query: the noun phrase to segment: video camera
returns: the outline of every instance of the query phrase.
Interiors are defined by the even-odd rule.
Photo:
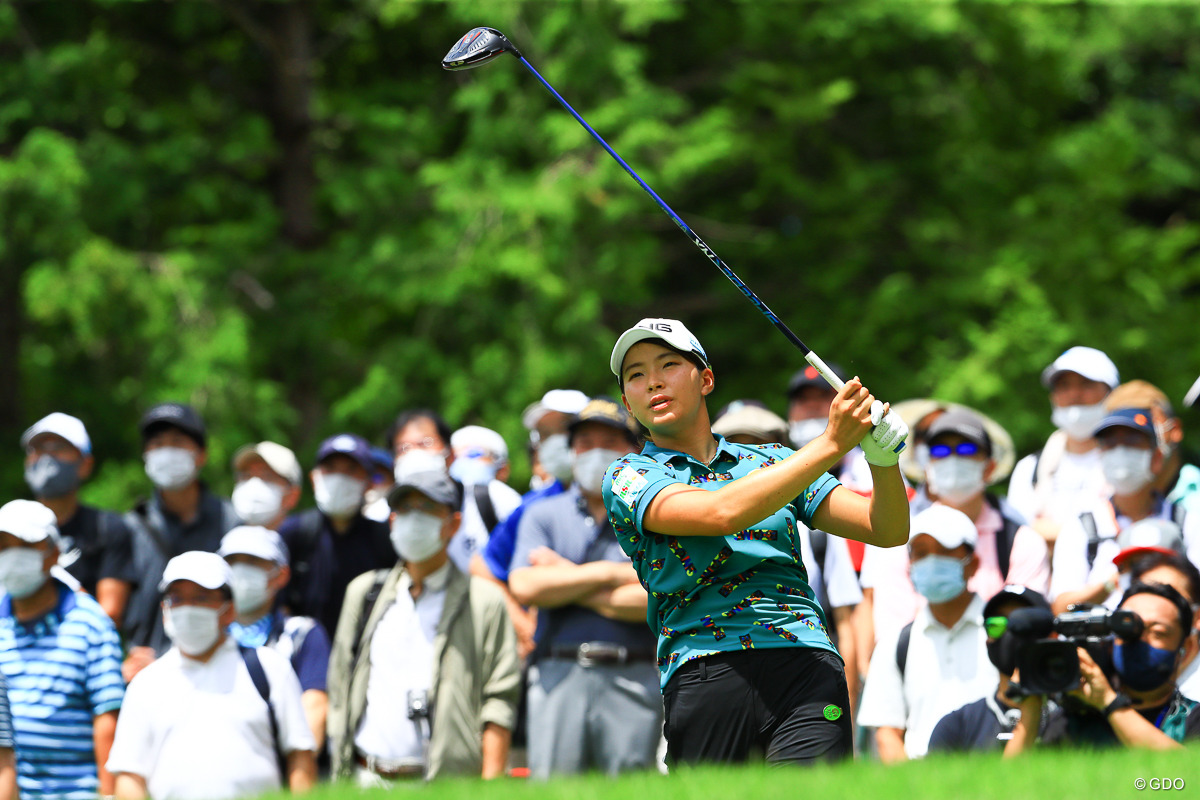
[[[1115,673],[1112,660],[1113,637],[1119,637],[1126,642],[1140,639],[1144,626],[1143,620],[1134,612],[1123,610],[1110,611],[1102,606],[1072,605],[1065,613],[1055,616],[1045,609],[1031,607],[1014,610],[1008,618],[1008,630],[1023,641],[1017,657],[1021,688],[1026,695],[1048,695],[1068,691],[1077,687],[1080,681],[1080,668],[1077,647],[1083,647],[1111,681]]]

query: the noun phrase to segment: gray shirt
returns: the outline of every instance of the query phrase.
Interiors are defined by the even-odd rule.
[[[530,506],[523,516],[517,530],[512,570],[530,566],[529,554],[535,549],[544,545],[572,562],[580,564],[603,560],[628,563],[629,559],[620,546],[606,516],[598,523],[591,517],[582,494],[575,485],[565,492]],[[626,646],[632,652],[653,654],[656,642],[647,624],[622,622],[608,619],[585,607],[574,604],[550,609],[539,617],[537,654],[546,655],[556,648],[573,646],[585,642],[602,641]]]

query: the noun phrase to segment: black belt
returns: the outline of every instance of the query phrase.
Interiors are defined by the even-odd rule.
[[[585,642],[578,644],[551,645],[548,649],[548,657],[576,660],[581,666],[590,666],[596,664],[604,664],[621,665],[629,663],[657,663],[656,653],[650,651],[630,650],[627,646],[604,642]]]
[[[368,756],[356,750],[355,755],[355,763],[375,774],[386,779],[418,779],[424,777],[424,767],[420,764],[399,764],[375,758],[374,756]]]

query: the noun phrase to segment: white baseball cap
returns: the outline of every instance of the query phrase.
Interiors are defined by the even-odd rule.
[[[20,499],[9,502],[0,507],[0,532],[7,532],[28,543],[37,544],[49,539],[58,548],[60,544],[60,534],[54,512],[44,505],[35,501]]]
[[[661,318],[645,318],[620,335],[610,357],[610,370],[620,379],[621,367],[625,356],[630,348],[639,342],[650,339],[660,340],[676,350],[693,354],[701,359],[705,366],[709,366],[709,361],[706,353],[696,337],[687,328],[683,323],[677,320]]]
[[[527,406],[522,415],[523,426],[529,431],[533,431],[544,414],[552,411],[570,415],[577,415],[588,403],[589,397],[581,391],[570,389],[553,389],[546,392],[540,400]]]
[[[498,464],[502,464],[508,461],[508,450],[506,442],[498,432],[481,426],[469,425],[457,430],[451,435],[450,446],[456,457],[462,456],[469,457],[475,455],[471,451],[483,451],[477,455],[488,455]]]
[[[1084,346],[1074,346],[1064,352],[1042,372],[1041,381],[1044,387],[1049,389],[1058,375],[1064,372],[1074,372],[1090,380],[1107,384],[1111,388],[1115,388],[1120,382],[1118,369],[1105,353],[1097,349]]]
[[[277,532],[261,526],[244,525],[235,527],[225,534],[221,541],[217,554],[223,558],[240,554],[267,560],[279,565],[287,565],[289,561],[288,549],[282,538]]]
[[[191,581],[207,589],[217,589],[231,585],[232,573],[229,565],[222,556],[215,553],[202,551],[189,551],[173,557],[166,565],[158,587],[160,592],[166,591],[170,584],[179,580]]]
[[[909,543],[920,534],[929,535],[945,548],[951,550],[965,544],[974,549],[977,543],[977,530],[973,521],[964,512],[936,503],[913,517],[911,522]]]
[[[251,456],[257,456],[263,460],[271,470],[294,486],[300,485],[303,479],[301,466],[293,451],[282,445],[267,440],[256,444],[247,445],[240,448],[233,457],[232,464],[235,471],[241,469]]]
[[[86,455],[91,453],[91,442],[83,422],[76,417],[60,412],[53,412],[36,422],[23,433],[20,444],[23,448],[28,446],[31,440],[36,436],[43,433],[50,433],[60,436]]]

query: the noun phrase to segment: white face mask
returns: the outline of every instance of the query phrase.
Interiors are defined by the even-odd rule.
[[[1123,495],[1131,494],[1145,487],[1154,478],[1151,469],[1152,450],[1119,446],[1101,452],[1100,457],[1101,468],[1105,478],[1116,494]]]
[[[333,473],[325,473],[318,471],[314,474],[314,498],[319,509],[329,517],[342,518],[354,515],[361,506],[366,488],[366,482],[343,474]]]
[[[939,497],[951,503],[963,503],[985,490],[983,475],[986,467],[986,462],[952,455],[944,458],[929,461],[926,472],[930,490]]]
[[[47,578],[43,569],[45,553],[35,548],[18,546],[8,548],[0,553],[0,586],[13,598],[22,599],[31,595],[43,586]]]
[[[144,456],[145,473],[155,486],[163,490],[171,490],[183,488],[192,482],[197,472],[195,454],[189,449],[170,447],[161,447],[146,452]]]
[[[431,514],[417,511],[411,511],[403,513],[398,513],[392,521],[390,537],[397,555],[409,563],[420,563],[436,555],[443,547],[441,533],[443,526],[443,519]]]
[[[789,435],[794,448],[799,449],[813,441],[825,431],[828,419],[820,417],[794,421],[788,424]]]
[[[572,454],[568,442],[568,435],[563,433],[549,436],[542,440],[538,447],[538,458],[542,467],[557,479],[565,483],[571,480],[573,472],[572,467]]]
[[[1092,438],[1094,429],[1107,416],[1103,401],[1093,405],[1081,405],[1057,407],[1052,410],[1052,424],[1067,433],[1068,437],[1075,440],[1084,440]]]
[[[268,571],[246,563],[231,564],[231,588],[233,595],[235,610],[240,614],[264,608],[271,600],[270,591],[268,585],[271,575]]]
[[[456,480],[465,485],[486,485],[496,478],[497,464],[475,457],[456,457],[449,467],[449,475]]]
[[[191,605],[164,608],[164,631],[182,653],[193,656],[203,654],[216,644],[221,633],[219,617],[227,606],[217,609]]]
[[[246,525],[264,525],[279,516],[285,492],[284,488],[276,484],[254,477],[239,483],[232,493],[231,500],[236,512]]]
[[[594,495],[601,492],[604,475],[608,467],[615,461],[625,455],[625,452],[596,448],[575,455],[573,467],[573,477],[580,489]]]
[[[433,451],[414,449],[396,459],[394,467],[394,476],[397,482],[402,482],[410,476],[418,473],[433,472],[447,473],[446,456],[445,451]]]

